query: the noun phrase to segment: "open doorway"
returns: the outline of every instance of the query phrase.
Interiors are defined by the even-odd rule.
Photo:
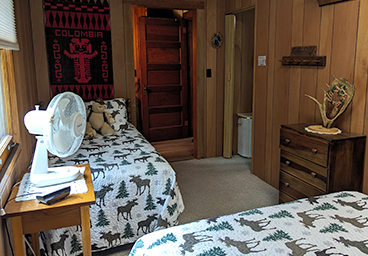
[[[168,161],[184,160],[193,158],[193,118],[195,114],[193,110],[193,67],[193,35],[192,31],[194,11],[162,9],[155,9],[143,7],[133,6],[133,20],[135,65],[136,75],[135,79],[136,85],[136,95],[138,104],[138,128],[144,135]]]
[[[234,92],[234,114],[236,114],[236,119],[234,120],[233,133],[233,151],[242,156],[250,157],[251,155],[251,136],[252,130],[247,128],[247,122],[252,122],[253,102],[253,90],[254,82],[253,84],[254,68],[254,36],[255,14],[255,9],[253,8],[235,14],[236,18],[235,37],[234,43],[235,47]],[[246,152],[248,147],[250,147],[250,153]],[[250,133],[249,135],[243,133]],[[240,136],[241,141],[238,140]]]
[[[238,116],[243,117],[248,117],[252,120],[253,105],[254,75],[254,36],[255,14],[255,9],[254,8],[231,14],[225,16],[226,37],[225,39],[228,43],[225,52],[225,63],[229,63],[225,68],[225,72],[230,74],[225,81],[224,131],[224,147],[223,156],[228,158],[242,150],[238,146],[250,148],[250,152],[246,154],[250,158],[252,149],[252,125],[247,125],[248,129],[248,137],[238,133],[245,131],[242,129],[238,129],[244,118],[239,118],[238,124]],[[250,138],[245,142],[244,138]],[[239,154],[243,156],[245,154]]]

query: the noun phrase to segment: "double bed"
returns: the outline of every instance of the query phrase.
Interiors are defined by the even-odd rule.
[[[96,204],[90,207],[90,219],[92,251],[101,251],[110,248],[134,242],[141,236],[150,232],[178,224],[178,216],[185,209],[179,188],[176,182],[175,172],[169,164],[127,119],[125,99],[120,99],[104,100],[107,107],[106,111],[111,113],[116,122],[111,125],[116,132],[110,136],[103,136],[99,134],[93,139],[85,139],[76,153],[66,158],[58,158],[49,154],[49,162],[50,166],[89,164],[90,166],[96,200]],[[67,237],[62,245],[64,251],[69,255],[79,255],[82,251],[81,228],[77,226],[41,232],[40,237],[41,250],[43,255],[54,255],[61,252],[52,252],[52,244],[58,243],[61,239]],[[87,108],[91,103],[86,103]]]
[[[368,196],[362,193],[354,191],[343,191],[324,195],[302,199],[278,205],[250,210],[230,215],[198,221],[169,228],[145,235],[138,240],[133,247],[129,256],[156,255],[239,255],[247,254],[260,255],[368,255]]]

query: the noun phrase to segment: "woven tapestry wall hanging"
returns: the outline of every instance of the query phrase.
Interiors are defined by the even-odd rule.
[[[85,100],[100,98],[107,99],[113,98],[113,79],[112,58],[110,20],[110,11],[108,2],[101,0],[86,0],[82,1],[76,0],[74,2],[69,0],[61,1],[44,0],[44,6],[46,22],[45,29],[50,81],[52,91],[54,95],[66,91],[71,91],[79,95]]]

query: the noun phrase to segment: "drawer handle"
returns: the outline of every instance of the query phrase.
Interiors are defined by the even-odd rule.
[[[312,151],[315,155],[316,154],[318,150],[315,148],[313,148]]]
[[[288,160],[285,162],[287,166],[288,166],[292,163]]]
[[[314,172],[312,172],[311,175],[314,179],[315,178],[317,174]]]
[[[286,144],[288,144],[292,141],[290,139],[285,139]]]
[[[288,182],[284,183],[285,186],[288,187],[290,186]]]

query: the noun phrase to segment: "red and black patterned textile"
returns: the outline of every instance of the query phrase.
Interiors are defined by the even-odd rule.
[[[46,45],[48,57],[50,83],[54,95],[66,91],[71,91],[79,95],[85,100],[100,98],[107,99],[113,98],[113,79],[112,58],[110,20],[110,9],[107,0],[77,0],[73,1],[69,0],[44,0],[44,6],[46,22],[45,28],[46,38]]]

